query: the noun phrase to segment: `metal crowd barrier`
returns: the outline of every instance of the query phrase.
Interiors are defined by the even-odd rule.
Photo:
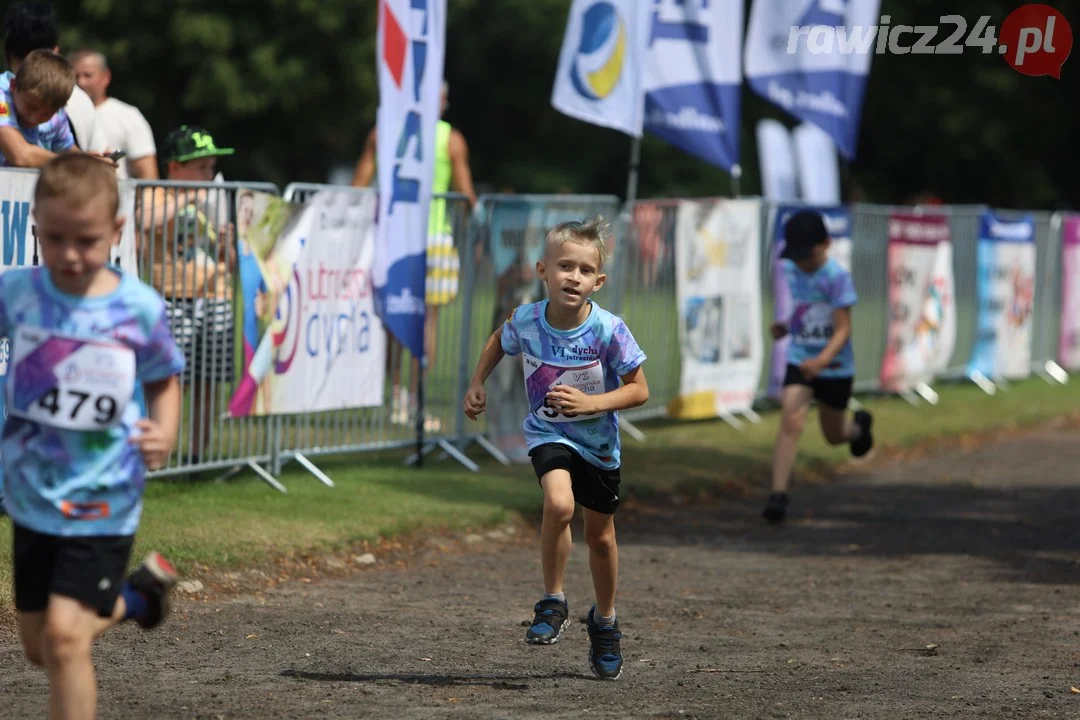
[[[239,371],[235,356],[234,334],[239,331],[234,316],[233,294],[236,284],[235,215],[237,191],[245,189],[281,194],[272,183],[220,182],[137,181],[135,185],[135,227],[139,276],[163,296],[175,339],[184,353],[187,366],[181,380],[183,399],[179,439],[177,449],[163,469],[152,474],[162,476],[231,468],[249,461],[261,463],[271,460],[272,444],[269,422],[264,418],[226,419],[226,408]]]
[[[639,200],[624,211],[617,197],[605,195],[485,195],[472,209],[463,194],[436,195],[435,214],[446,218],[430,232],[429,274],[430,362],[425,374],[424,453],[438,447],[470,468],[477,468],[462,452],[474,440],[503,462],[527,460],[520,429],[528,405],[521,387],[521,363],[507,358],[488,380],[488,411],[476,424],[465,419],[461,401],[486,338],[518,305],[543,299],[545,290],[535,274],[547,231],[558,222],[601,214],[610,220],[615,238],[605,286],[596,296],[597,303],[623,317],[649,356],[650,403],[620,416],[628,433],[641,439],[631,422],[667,414],[668,403],[678,397],[681,370],[676,299],[675,236],[679,199]],[[410,447],[416,444],[415,388],[419,369],[411,355],[389,337],[383,407],[260,418],[227,418],[226,407],[242,370],[233,339],[239,330],[232,301],[237,287],[235,235],[237,193],[245,189],[280,194],[276,186],[266,183],[134,182],[136,245],[139,276],[163,295],[174,334],[189,364],[181,380],[184,400],[178,448],[156,477],[264,465],[276,476],[290,459]],[[877,392],[889,311],[888,264],[888,219],[894,211],[913,211],[910,207],[852,204],[852,269],[859,297],[853,327],[858,392]],[[1057,358],[1062,310],[1062,213],[1035,212],[1037,265],[1032,367],[1045,377],[1059,379]],[[962,380],[975,340],[977,320],[977,246],[981,206],[943,206],[923,209],[948,215],[953,247],[957,339],[946,379]],[[769,260],[774,203],[762,204],[760,255],[763,333],[767,339],[772,315],[772,284]],[[284,199],[300,203],[321,190],[368,193],[368,189],[296,183],[285,188]],[[766,339],[758,399],[764,399],[771,367],[771,343]]]
[[[424,387],[424,437],[435,443],[453,435],[458,401],[459,372],[457,352],[465,336],[461,271],[475,262],[468,252],[469,206],[465,195],[450,192],[433,198],[434,214],[443,213],[445,224],[429,233],[428,316],[431,323],[428,338],[433,341]],[[271,464],[273,474],[279,474],[283,464],[298,455],[309,457],[411,447],[415,445],[419,364],[392,336],[388,336],[386,385],[383,406],[297,415],[274,416],[275,450]],[[287,186],[283,195],[286,200],[302,203],[319,191],[373,193],[372,189],[316,184],[293,183]]]

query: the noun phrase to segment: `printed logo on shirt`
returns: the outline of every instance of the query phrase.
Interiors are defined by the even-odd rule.
[[[6,117],[10,114],[9,105],[5,102],[0,102],[0,117]]]
[[[66,517],[73,520],[95,520],[107,518],[110,514],[109,504],[105,502],[77,503],[65,500],[61,502],[60,509],[62,514]]]

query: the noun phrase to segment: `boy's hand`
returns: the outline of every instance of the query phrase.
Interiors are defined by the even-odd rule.
[[[800,365],[800,369],[805,377],[808,379],[812,379],[819,375],[825,368],[827,363],[821,359],[816,357],[803,361]]]
[[[158,422],[145,418],[138,421],[135,427],[141,434],[132,438],[131,443],[138,445],[147,467],[151,471],[161,469],[165,464],[173,448],[175,437],[169,437]]]
[[[486,408],[486,392],[482,385],[471,385],[466,393],[464,401],[464,409],[465,413],[471,420],[475,421],[478,415],[484,412]]]
[[[546,394],[546,399],[552,408],[567,416],[595,414],[597,411],[594,404],[594,399],[577,388],[565,385],[556,385]]]
[[[788,332],[788,327],[786,323],[780,322],[775,322],[771,324],[770,329],[773,339],[778,340],[786,336]]]

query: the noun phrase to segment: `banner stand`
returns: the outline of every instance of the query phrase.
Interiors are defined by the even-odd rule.
[[[988,378],[982,373],[978,371],[972,371],[968,377],[981,389],[987,394],[993,396],[997,390],[997,385]]]
[[[1069,376],[1068,372],[1054,361],[1049,359],[1041,368],[1036,369],[1037,374],[1049,384],[1057,383],[1063,385],[1068,384]]]
[[[927,383],[923,382],[918,384],[915,388],[916,393],[923,398],[927,402],[932,405],[937,405],[939,400],[939,396]]]

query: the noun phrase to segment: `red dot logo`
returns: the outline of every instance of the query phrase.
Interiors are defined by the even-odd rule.
[[[1072,49],[1073,37],[1070,25],[1062,13],[1049,5],[1041,4],[1026,4],[1011,12],[1002,24],[999,39],[999,51],[1014,70],[1028,76],[1049,75],[1060,80],[1061,69]]]

